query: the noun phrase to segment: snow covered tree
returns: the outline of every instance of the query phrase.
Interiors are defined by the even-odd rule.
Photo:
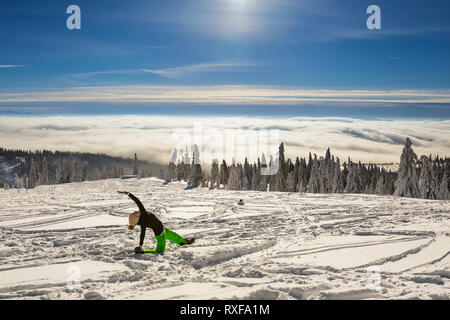
[[[176,166],[175,164],[177,160],[177,150],[178,149],[174,148],[171,157],[171,159],[169,163],[169,178],[170,180],[174,180],[177,178],[176,175]]]
[[[375,192],[375,194],[382,195],[387,194],[386,189],[386,184],[385,186],[386,178],[386,172],[383,168],[379,176],[378,177]]]
[[[434,174],[433,167],[431,160],[426,156],[422,156],[420,160],[422,164],[419,177],[418,186],[420,193],[421,197],[425,199],[437,199],[439,191],[438,185]]]
[[[258,165],[255,163],[252,167],[252,182],[251,180],[252,186],[252,190],[257,191],[260,189],[261,172],[259,160],[258,158]]]
[[[186,150],[184,155],[183,158],[183,162],[184,166],[183,171],[183,179],[186,181],[188,181],[191,175],[191,171],[190,158],[188,148],[186,145]]]
[[[308,183],[307,176],[307,169],[306,160],[303,158],[301,158],[298,170],[298,177],[297,188],[297,192],[302,192],[300,193],[306,192],[307,187]]]
[[[321,186],[321,192],[324,193],[328,193],[332,192],[332,187],[334,171],[334,157],[332,158],[330,149],[328,146],[325,157],[321,160],[319,169]]]
[[[176,168],[176,176],[178,181],[179,181],[183,180],[184,176],[184,163],[180,160],[178,160]]]
[[[101,173],[99,168],[97,166],[95,169],[95,180],[100,180],[101,178]]]
[[[234,158],[232,164],[229,168],[229,176],[227,184],[227,189],[230,190],[241,190],[242,186],[242,183],[240,177],[239,171],[239,167],[235,164]]]
[[[44,157],[42,163],[42,169],[39,175],[39,184],[42,185],[47,185],[49,184],[49,180],[48,165],[46,157]]]
[[[219,176],[219,180],[220,184],[224,185],[225,186],[227,185],[229,176],[229,173],[226,161],[224,159],[221,165],[220,164]]]
[[[246,157],[245,160],[243,170],[243,186],[244,190],[251,190],[252,188],[252,183],[251,185],[252,179],[252,171],[247,159]]]
[[[101,175],[101,179],[107,179],[107,171],[106,166],[103,166],[102,168]]]
[[[88,181],[88,165],[87,161],[84,161],[82,165],[81,181]]]
[[[319,175],[319,164],[317,159],[317,155],[314,155],[314,159],[312,160],[311,175],[308,183],[307,190],[308,193],[319,193],[320,191],[320,187],[321,183]]]
[[[421,196],[418,186],[418,180],[416,168],[417,156],[414,152],[411,146],[412,144],[411,140],[407,138],[402,152],[400,164],[398,171],[398,177],[395,183],[395,187],[394,196],[401,196],[415,198],[420,198]]]
[[[15,188],[19,189],[17,190],[19,191],[22,186],[22,179],[20,178],[19,177],[17,173],[15,173],[14,176],[14,180]]]
[[[447,174],[448,173],[444,172],[443,178],[439,188],[439,192],[437,198],[441,200],[448,200],[450,199],[450,195],[448,187],[448,181]]]
[[[272,174],[267,176],[267,179],[269,191],[277,191],[276,182],[276,174]],[[274,164],[279,162],[278,157],[278,155],[275,161],[274,160],[272,155],[270,155],[269,166],[272,170],[276,167]]]
[[[137,154],[135,152],[134,156],[134,160],[133,175],[139,176],[137,175],[139,175],[138,164]]]
[[[55,169],[54,170],[53,184],[60,184],[62,181],[63,172],[62,168],[62,164],[61,160],[60,160],[56,162],[54,166]]]
[[[193,158],[191,169],[191,175],[188,183],[194,187],[201,186],[203,178],[203,173],[201,168],[200,155],[197,145],[194,145]]]
[[[244,178],[243,167],[241,163],[237,163],[238,172],[239,176],[240,184],[241,182],[240,188],[241,190],[244,186]]]
[[[72,156],[69,158],[68,167],[69,173],[69,177],[67,181],[68,182],[76,182],[75,173],[75,161]]]
[[[338,157],[334,166],[334,171],[332,183],[331,192],[334,193],[342,193],[344,190],[344,185],[341,171],[340,166],[340,161]]]
[[[213,159],[212,164],[211,170],[211,174],[210,189],[214,189],[214,187],[217,187],[218,190],[220,188],[219,173],[218,159]]]
[[[30,170],[28,178],[28,188],[32,189],[33,188],[36,186],[37,186],[39,178],[39,173],[35,163],[34,158],[31,158]]]
[[[267,175],[268,168],[265,154],[263,153],[262,153],[260,165],[260,171],[259,169],[260,174],[259,191],[267,191],[268,189],[268,184],[270,180],[270,175]]]
[[[278,156],[276,160],[274,160],[278,162],[278,170],[275,175],[275,185],[273,190],[271,188],[271,191],[279,191],[284,192],[282,191],[287,191],[287,176],[288,172],[287,167],[285,162],[284,151],[284,145],[282,142],[279,147]]]
[[[350,159],[349,158],[348,169],[347,184],[344,191],[347,193],[359,193],[361,190],[361,183],[358,171],[358,165],[350,161]]]
[[[288,175],[286,183],[287,183],[287,190],[285,191],[291,192],[295,192],[297,186],[295,182],[295,169],[288,174]]]

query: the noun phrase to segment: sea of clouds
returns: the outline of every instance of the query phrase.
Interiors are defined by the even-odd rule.
[[[135,152],[140,158],[167,164],[174,147],[179,149],[196,144],[200,146],[202,161],[209,163],[215,158],[230,161],[234,157],[242,162],[245,156],[252,162],[263,152],[274,155],[281,140],[285,145],[286,157],[308,156],[308,152],[324,155],[327,148],[331,148],[332,153],[345,162],[349,156],[353,161],[374,162],[398,162],[406,137],[410,137],[417,155],[450,155],[450,120],[439,121],[427,120],[395,120],[389,121],[352,119],[348,118],[311,118],[301,117],[281,119],[274,119],[250,117],[196,117],[117,115],[113,116],[48,116],[32,117],[0,116],[0,146],[8,148],[58,150],[62,151],[101,152],[116,156],[132,157]]]

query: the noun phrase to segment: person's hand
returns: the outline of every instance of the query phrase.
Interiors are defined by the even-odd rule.
[[[140,246],[138,248],[137,246],[134,250],[135,254],[138,254],[143,253],[143,252]]]
[[[118,193],[123,194],[128,194],[128,192],[126,191],[117,191]]]

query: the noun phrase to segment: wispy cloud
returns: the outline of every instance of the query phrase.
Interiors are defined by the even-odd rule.
[[[357,41],[362,40],[378,40],[382,41],[388,39],[400,38],[409,39],[416,37],[448,37],[450,34],[450,28],[444,25],[438,26],[429,26],[407,27],[383,27],[379,30],[370,30],[365,27],[365,25],[355,27],[354,25],[348,25],[346,21],[339,20],[334,24],[325,24],[320,28],[315,28],[309,23],[305,23],[303,27],[310,31],[299,35],[297,38],[291,41],[302,43],[301,42],[313,43],[334,42],[353,40]]]
[[[203,63],[201,64],[196,64],[184,66],[170,68],[156,69],[142,69],[143,73],[144,72],[150,73],[169,78],[179,78],[198,73],[215,72],[227,72],[234,71],[232,72],[247,71],[244,67],[255,66],[258,64],[250,63]]]
[[[100,75],[104,75],[123,74],[127,74],[140,73],[141,71],[137,69],[118,69],[120,70],[115,70],[97,71],[93,72],[75,73],[68,75],[70,78],[81,79],[87,78]]]
[[[76,87],[51,91],[10,93],[0,93],[0,103],[27,102],[104,102],[127,103],[175,103],[182,104],[187,103],[196,104],[249,105],[296,105],[305,102],[357,102],[362,104],[367,103],[450,103],[450,90],[349,90],[307,89],[290,87],[230,85],[204,86],[184,86],[131,85],[123,86]]]
[[[15,68],[24,67],[24,65],[0,65],[0,68]]]
[[[92,72],[74,73],[68,75],[69,78],[78,79],[86,79],[86,78],[104,75],[115,75],[147,73],[148,74],[152,74],[168,78],[181,78],[201,73],[224,72],[248,72],[250,67],[261,65],[261,64],[245,62],[213,62],[209,63],[202,63],[175,67],[155,69],[148,69],[144,68],[138,69],[120,69],[96,71]]]

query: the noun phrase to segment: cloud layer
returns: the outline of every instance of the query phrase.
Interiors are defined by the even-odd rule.
[[[34,92],[0,93],[0,103],[35,102],[104,102],[127,103],[188,103],[234,105],[292,105],[309,102],[337,102],[380,103],[450,103],[450,90],[350,90],[306,89],[270,86],[222,85],[216,86],[182,86],[135,85],[131,86],[113,86],[79,87],[49,91]],[[175,76],[179,71],[159,71],[168,72]]]
[[[332,153],[344,160],[349,156],[355,161],[360,160],[364,162],[398,162],[406,136],[413,140],[413,147],[418,155],[428,154],[450,155],[450,121],[369,121],[341,118],[306,118],[272,119],[232,117],[210,118],[206,117],[192,118],[161,116],[110,116],[74,117],[70,116],[50,117],[5,117],[0,117],[0,146],[10,148],[59,150],[70,151],[101,152],[113,155],[131,157],[135,152],[142,158],[167,164],[173,147],[181,148],[186,145],[199,144],[202,150],[202,160],[209,163],[213,158],[230,160],[235,157],[241,160],[248,156],[250,161],[256,160],[256,155],[268,150],[263,148],[255,149],[255,137],[259,137],[261,143],[267,136],[269,143],[279,133],[279,139],[273,140],[275,151],[280,140],[285,143],[287,156],[293,158],[297,156],[306,157],[310,151],[322,156],[327,148],[331,147]]]

